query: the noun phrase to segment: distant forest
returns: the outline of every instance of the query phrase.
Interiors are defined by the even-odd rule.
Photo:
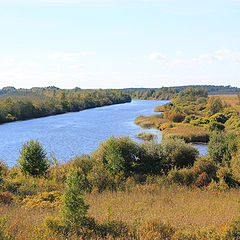
[[[116,90],[83,90],[79,88],[75,88],[71,90],[64,90],[59,88],[53,87],[40,88],[22,89],[16,89],[13,87],[6,87],[0,90],[0,123],[3,123],[15,121],[41,117],[59,114],[69,112],[74,112],[86,109],[114,104],[129,102],[132,100],[129,94],[125,92]]]
[[[207,91],[208,95],[237,94],[239,93],[239,88],[235,87],[228,86],[224,86],[204,85],[190,85],[186,86],[167,87],[157,88],[129,88],[121,89],[119,90],[127,92],[134,99],[155,99],[168,100],[172,98],[176,98],[180,92],[188,88],[198,89],[202,89]]]

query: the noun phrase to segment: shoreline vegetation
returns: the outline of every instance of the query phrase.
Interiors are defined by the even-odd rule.
[[[240,185],[240,155],[239,112],[226,103],[219,97],[214,96],[208,97],[205,90],[188,88],[180,92],[173,102],[164,105],[164,112],[151,117],[140,117],[137,121],[147,127],[154,125],[164,130],[185,127],[191,127],[210,130],[207,156],[200,156],[198,150],[188,143],[182,137],[175,134],[166,134],[160,144],[150,140],[138,145],[128,137],[112,137],[104,142],[91,154],[78,156],[60,165],[56,159],[49,159],[41,145],[38,141],[31,140],[22,146],[17,166],[9,168],[0,160],[0,239],[59,239],[91,239],[108,240],[112,239],[141,240],[240,240],[240,217],[239,213],[240,205],[239,197]],[[233,101],[238,105],[237,100]]]
[[[135,123],[139,125],[143,128],[155,128],[162,131],[163,138],[167,136],[177,136],[183,138],[186,142],[201,143],[208,143],[211,135],[215,132],[219,132],[223,131],[230,132],[238,132],[240,129],[240,122],[239,118],[240,114],[240,106],[239,104],[240,100],[239,95],[213,95],[209,97],[206,90],[200,89],[186,88],[186,89],[178,93],[178,95],[168,103],[164,105],[155,107],[154,111],[161,113],[150,116],[140,116],[135,119]]]
[[[141,132],[137,134],[135,134],[136,137],[145,141],[150,141],[156,138],[156,134],[149,132]]]
[[[55,115],[71,112],[75,112],[87,109],[115,104],[130,102],[132,98],[127,93],[115,90],[84,90],[77,88],[70,90],[64,90],[54,87],[41,88],[23,89],[16,89],[12,87],[7,87],[0,90],[0,124],[5,123],[23,120],[27,120],[37,118]]]

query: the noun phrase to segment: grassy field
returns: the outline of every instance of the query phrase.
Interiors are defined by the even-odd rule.
[[[231,106],[240,112],[240,107],[238,97],[237,95],[213,95],[215,96],[219,96],[223,102]]]
[[[230,225],[232,221],[238,217],[240,204],[239,199],[239,190],[231,190],[224,192],[214,192],[196,189],[189,189],[175,186],[171,188],[161,188],[159,185],[153,184],[142,186],[135,186],[132,191],[116,192],[91,193],[86,196],[86,201],[90,206],[89,215],[95,218],[97,222],[102,222],[106,220],[107,215],[119,221],[123,221],[128,227],[130,231],[141,232],[144,227],[144,234],[151,235],[151,231],[145,229],[149,223],[154,224],[164,223],[176,229],[189,229],[189,231],[200,229],[212,228],[217,230],[224,229],[226,225]],[[59,210],[43,209],[35,209],[27,210],[18,205],[1,205],[0,212],[1,216],[7,216],[8,226],[7,230],[10,234],[14,235],[15,239],[40,239],[39,229],[45,217],[55,217],[59,215]],[[135,239],[153,239],[151,238],[140,238]],[[50,238],[53,239],[62,239],[60,238]],[[166,239],[164,238],[154,238],[157,239]],[[109,237],[108,239],[114,239]]]

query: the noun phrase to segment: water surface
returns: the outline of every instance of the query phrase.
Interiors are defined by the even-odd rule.
[[[77,155],[84,153],[89,154],[99,146],[99,143],[113,136],[128,136],[136,141],[140,141],[133,136],[138,132],[147,131],[134,124],[134,119],[140,115],[152,115],[154,107],[165,104],[168,101],[156,100],[132,100],[132,103],[127,103],[114,105],[91,109],[73,113],[68,113],[59,115],[23,121],[4,124],[0,125],[0,158],[10,167],[14,165],[19,156],[19,151],[21,148],[23,143],[31,139],[38,139],[48,154],[53,153],[59,162],[60,161],[67,160]],[[207,146],[201,145],[198,147],[200,152],[204,155],[207,151]],[[161,132],[155,129],[147,130],[158,134],[158,140],[161,140]]]

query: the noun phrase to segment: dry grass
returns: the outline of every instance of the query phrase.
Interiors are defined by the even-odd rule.
[[[232,106],[234,108],[238,111],[240,112],[240,107],[238,97],[237,95],[216,95],[214,96],[219,96],[223,102],[227,104],[228,105]]]
[[[164,130],[163,131],[163,136],[170,135],[179,136],[184,138],[186,142],[208,142],[209,140],[210,132],[202,127],[179,124],[177,127],[171,128],[167,128]]]
[[[140,116],[135,119],[135,124],[139,125],[143,128],[155,128],[162,124],[163,123],[169,122],[170,121],[166,119],[162,119],[160,114],[155,114],[157,115],[147,116]]]
[[[196,228],[209,227],[213,227],[218,228],[230,223],[239,216],[240,203],[239,200],[239,190],[230,190],[226,192],[214,192],[195,189],[189,189],[181,187],[162,188],[155,184],[150,185],[139,186],[130,192],[112,192],[94,193],[86,195],[86,202],[90,204],[89,215],[95,218],[99,222],[103,222],[110,208],[113,213],[115,218],[124,221],[132,229],[137,229],[148,221],[154,220],[164,222],[176,227]],[[10,225],[8,231],[14,234],[16,239],[37,239],[36,230],[47,216],[58,217],[58,210],[36,209],[28,210],[16,205],[0,205],[0,216],[6,216]]]
[[[156,136],[156,134],[149,132],[141,132],[135,135],[136,137],[145,141],[149,141],[154,139]]]
[[[177,187],[171,188],[161,188],[156,185],[149,185],[147,186],[142,186],[132,192],[113,192],[95,193],[87,195],[86,202],[90,204],[89,214],[99,221],[103,221],[107,213],[107,209],[111,208],[116,218],[125,222],[133,227],[143,224],[146,221],[154,219],[160,219],[164,222],[167,222],[176,227],[207,227],[211,226],[218,227],[224,224],[229,223],[239,215],[239,209],[240,205],[239,198],[239,190],[231,190],[223,193],[189,189]],[[30,233],[34,230],[36,226],[40,224],[46,216],[58,216],[58,210],[47,210],[41,209],[31,210],[27,210],[15,205],[10,206],[2,205],[0,209],[1,215],[6,215],[8,220],[12,226],[17,228],[19,232]]]

